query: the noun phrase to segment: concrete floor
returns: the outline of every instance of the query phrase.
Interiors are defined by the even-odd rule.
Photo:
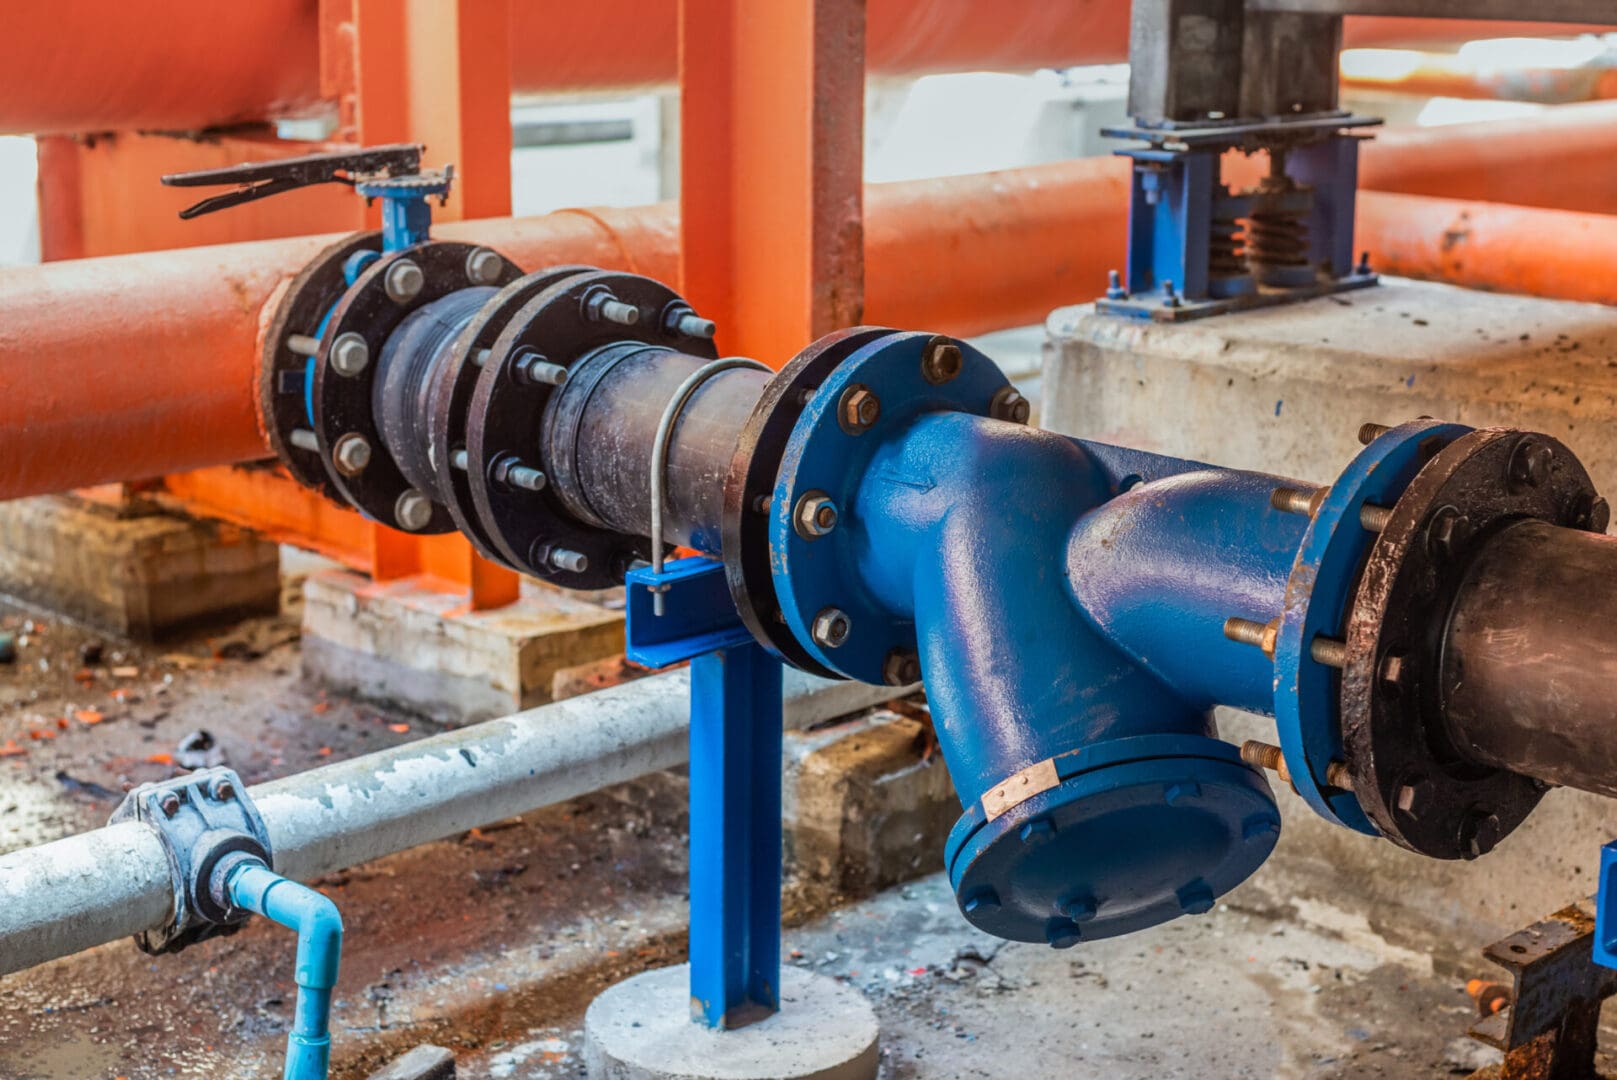
[[[1432,940],[1416,945],[1395,912],[1362,910],[1317,861],[1283,855],[1209,914],[1139,935],[1060,951],[987,939],[961,920],[940,874],[828,911],[812,889],[791,893],[785,947],[791,960],[850,981],[874,1000],[883,1026],[883,1076],[1329,1077],[1454,1075],[1486,1062],[1462,1036],[1473,1015],[1464,979],[1487,971],[1478,940]],[[334,1015],[336,1079],[359,1078],[421,1041],[453,1047],[464,1078],[581,1076],[581,1014],[594,992],[629,973],[682,959],[685,918],[683,780],[663,774],[317,881],[340,905],[349,931]],[[321,694],[300,681],[292,623],[265,619],[219,636],[145,650],[107,644],[98,663],[83,662],[84,631],[42,621],[0,678],[0,744],[25,751],[0,758],[0,850],[97,826],[112,810],[124,785],[169,774],[174,746],[187,731],[206,726],[249,783],[420,736],[433,725]],[[0,980],[0,1076],[10,1080],[275,1076],[292,1000],[290,935],[258,919],[239,933],[159,958],[121,942]],[[23,612],[0,619],[20,633]]]

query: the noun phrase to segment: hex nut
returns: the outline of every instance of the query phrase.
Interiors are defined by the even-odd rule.
[[[173,791],[163,794],[159,802],[159,808],[165,817],[172,817],[179,811],[181,803],[179,798]]]
[[[474,285],[489,286],[497,284],[504,270],[504,259],[496,252],[488,248],[478,247],[468,254],[465,267],[466,278]]]
[[[990,414],[992,418],[1017,424],[1027,424],[1031,415],[1031,404],[1014,387],[1006,386],[996,392],[990,404]]]
[[[794,526],[797,533],[806,540],[813,540],[827,535],[834,530],[839,519],[838,509],[830,497],[821,491],[812,491],[805,494],[799,499],[794,512]]]
[[[838,404],[838,421],[844,431],[850,434],[860,434],[872,427],[880,417],[881,404],[877,395],[866,386],[854,383],[845,390]]]
[[[214,783],[211,793],[213,798],[219,801],[226,801],[232,798],[234,794],[234,790],[233,786],[228,779],[221,778]]]
[[[399,259],[391,264],[385,272],[384,287],[387,296],[396,303],[408,303],[420,294],[425,283],[424,274],[419,265],[410,259]]]
[[[837,648],[845,644],[851,632],[851,620],[846,613],[836,607],[827,607],[818,613],[813,622],[811,629],[812,639],[819,645],[825,648]]]
[[[883,680],[886,685],[898,687],[909,686],[919,683],[922,679],[922,673],[918,655],[914,650],[903,648],[894,648],[887,653],[883,665]]]
[[[340,437],[335,444],[332,454],[333,463],[338,472],[345,476],[351,477],[356,476],[363,472],[371,460],[372,449],[367,439],[362,434],[350,432]]]
[[[1414,779],[1400,782],[1395,789],[1394,802],[1395,808],[1413,820],[1420,820],[1423,813],[1427,813],[1431,808],[1428,804],[1432,796],[1432,786],[1429,781],[1422,779]]]
[[[1444,506],[1435,513],[1427,526],[1426,537],[1428,551],[1433,557],[1444,560],[1454,558],[1469,532],[1469,519],[1452,506]]]
[[[1517,490],[1539,486],[1550,478],[1554,454],[1552,447],[1538,439],[1524,438],[1516,447],[1511,456],[1509,467],[1509,485]]]
[[[369,359],[369,351],[367,341],[359,333],[349,331],[339,336],[333,344],[329,356],[330,365],[340,376],[353,377],[363,372],[368,365]]]
[[[929,384],[938,385],[946,383],[957,377],[962,369],[963,355],[959,346],[948,338],[938,337],[931,340],[926,347],[922,357],[921,366],[923,377]]]
[[[399,496],[395,503],[394,512],[395,521],[400,528],[407,531],[419,531],[429,525],[433,514],[432,502],[424,495],[415,489],[408,489]]]

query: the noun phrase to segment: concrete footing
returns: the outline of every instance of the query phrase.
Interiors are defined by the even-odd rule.
[[[239,527],[172,514],[133,500],[102,501],[69,496],[48,496],[0,503],[0,591],[107,632],[130,638],[152,638],[187,627],[244,616],[276,613],[280,602],[278,547]]]
[[[944,844],[961,808],[923,707],[916,706],[914,715],[904,715],[885,709],[807,731],[788,733],[785,743],[786,769],[783,795],[788,860],[800,884],[824,887],[842,896],[857,897],[943,869]]]
[[[467,611],[463,596],[436,590],[414,579],[378,583],[350,571],[331,571],[310,575],[304,586],[302,663],[306,675],[345,693],[393,704],[446,721],[464,722],[501,716],[551,701],[556,673],[624,651],[622,613],[552,589],[525,593],[516,603],[488,611]]]
[[[1089,305],[1056,310],[1047,321],[1043,426],[1060,433],[1330,484],[1360,449],[1356,430],[1364,420],[1392,425],[1424,414],[1477,426],[1514,426],[1560,438],[1583,461],[1603,495],[1617,496],[1617,321],[1610,307],[1476,292],[1444,285],[1389,279],[1375,289],[1173,325],[1097,315]],[[1553,790],[1526,823],[1477,864],[1432,861],[1326,823],[1282,785],[1275,785],[1285,824],[1277,856],[1314,865],[1322,897],[1339,887],[1374,904],[1402,907],[1434,935],[1484,943],[1595,889],[1600,840],[1617,834],[1617,802],[1579,792]],[[1219,726],[1225,739],[1275,741],[1273,720],[1220,709]]]
[[[878,1024],[871,1004],[855,990],[832,978],[789,967],[782,969],[781,1010],[773,1016],[738,1030],[714,1031],[691,1021],[688,964],[642,973],[606,989],[590,1004],[585,1017],[586,1061],[590,1078],[607,1080],[873,1080],[878,1071]]]

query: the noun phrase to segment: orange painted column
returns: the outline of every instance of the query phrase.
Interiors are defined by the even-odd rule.
[[[862,197],[864,85],[864,0],[680,0],[681,158],[680,289],[699,313],[718,322],[720,349],[780,367],[808,343],[835,328],[855,324],[862,319],[864,280]]]

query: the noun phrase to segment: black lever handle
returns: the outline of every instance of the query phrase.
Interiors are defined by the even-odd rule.
[[[180,218],[187,219],[314,184],[336,182],[352,185],[364,179],[419,174],[423,146],[419,144],[391,144],[357,150],[321,153],[162,176],[160,181],[167,186],[187,187],[239,185],[236,190],[209,197],[181,211]]]

